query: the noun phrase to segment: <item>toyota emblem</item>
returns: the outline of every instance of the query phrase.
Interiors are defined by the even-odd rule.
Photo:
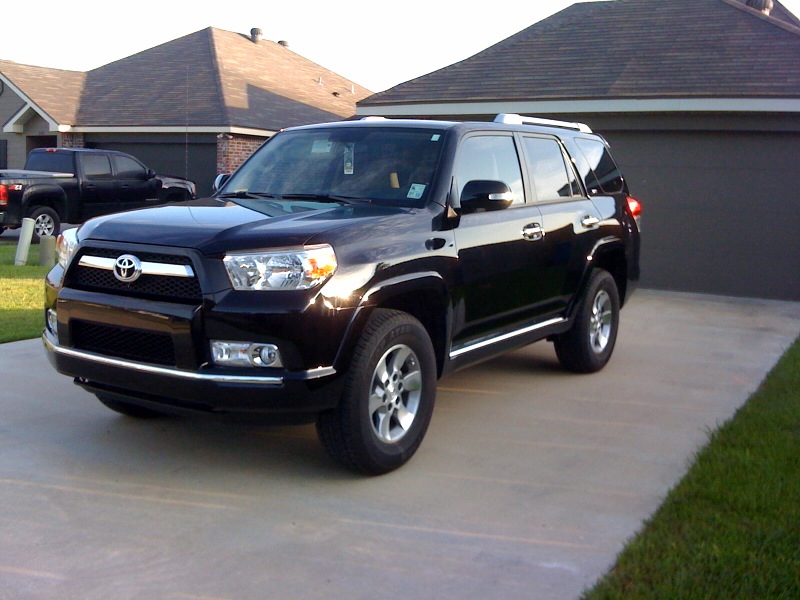
[[[131,283],[137,280],[142,273],[142,266],[141,262],[136,256],[125,254],[118,257],[115,262],[113,271],[116,279],[124,283]]]

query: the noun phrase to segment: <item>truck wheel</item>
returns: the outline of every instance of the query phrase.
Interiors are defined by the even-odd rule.
[[[164,413],[115,399],[103,394],[96,394],[96,396],[100,402],[108,408],[116,412],[126,416],[145,419],[165,416]]]
[[[29,216],[34,222],[33,242],[38,243],[41,236],[57,236],[60,232],[61,223],[57,212],[52,208],[45,206],[40,206],[32,210]]]
[[[579,373],[591,373],[601,370],[608,362],[613,351],[618,331],[620,305],[618,292],[615,281],[607,271],[598,270],[592,273],[585,293],[578,307],[575,322],[569,331],[556,337],[554,343],[557,356],[561,365],[568,370]]]
[[[435,400],[437,374],[434,352],[429,336],[419,321],[405,312],[377,308],[368,322],[356,347],[340,404],[335,408],[320,415],[317,421],[317,430],[321,443],[332,458],[349,469],[372,475],[384,474],[401,466],[411,458],[421,443],[430,422]]]

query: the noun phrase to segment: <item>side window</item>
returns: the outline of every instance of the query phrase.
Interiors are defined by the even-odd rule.
[[[554,138],[524,137],[524,143],[526,156],[530,176],[536,192],[537,200],[542,201],[558,200],[574,196],[580,193],[572,170],[565,161],[564,154],[559,143]]]
[[[487,135],[480,135],[465,139],[460,148],[456,164],[455,171],[459,198],[467,182],[474,180],[486,180],[501,181],[507,184],[514,195],[513,205],[523,204],[525,199],[519,160],[513,138],[509,136]]]
[[[145,179],[146,169],[138,162],[128,157],[122,156],[113,156],[114,170],[117,177],[128,179]]]
[[[624,183],[620,171],[610,154],[606,145],[600,141],[583,138],[576,138],[576,143],[582,155],[576,157],[580,171],[590,195],[596,195],[601,193],[610,194],[623,192]]]
[[[85,154],[81,159],[84,173],[87,178],[110,178],[112,173],[109,159],[107,156],[96,154]]]

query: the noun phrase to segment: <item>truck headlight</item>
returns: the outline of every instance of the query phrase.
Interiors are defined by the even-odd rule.
[[[68,229],[58,236],[56,246],[57,259],[59,263],[65,271],[77,249],[79,242],[77,234],[77,228],[71,228],[73,229]]]
[[[325,282],[335,272],[337,265],[335,254],[332,247],[326,245],[232,254],[224,256],[224,264],[234,289],[250,291],[269,290],[296,290],[311,289]]]

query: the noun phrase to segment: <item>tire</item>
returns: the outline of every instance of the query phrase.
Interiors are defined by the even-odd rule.
[[[104,394],[95,394],[99,401],[108,408],[116,412],[129,417],[144,419],[157,418],[165,415],[161,412],[143,407],[137,405],[112,398]]]
[[[429,425],[435,401],[437,374],[435,356],[429,336],[421,323],[407,313],[394,310],[376,309],[370,318],[356,347],[340,403],[337,407],[320,415],[316,423],[319,439],[329,455],[336,461],[352,471],[373,475],[385,474],[405,464],[414,454],[420,445]]]
[[[618,290],[614,279],[607,271],[597,270],[592,273],[584,295],[577,310],[575,321],[570,330],[554,339],[555,350],[560,363],[565,369],[578,373],[592,373],[601,370],[608,362],[613,352],[618,332],[620,305]]]
[[[37,244],[41,237],[47,235],[56,236],[60,233],[61,223],[57,212],[53,209],[47,206],[37,206],[30,212],[29,217],[35,221],[32,241]]]

